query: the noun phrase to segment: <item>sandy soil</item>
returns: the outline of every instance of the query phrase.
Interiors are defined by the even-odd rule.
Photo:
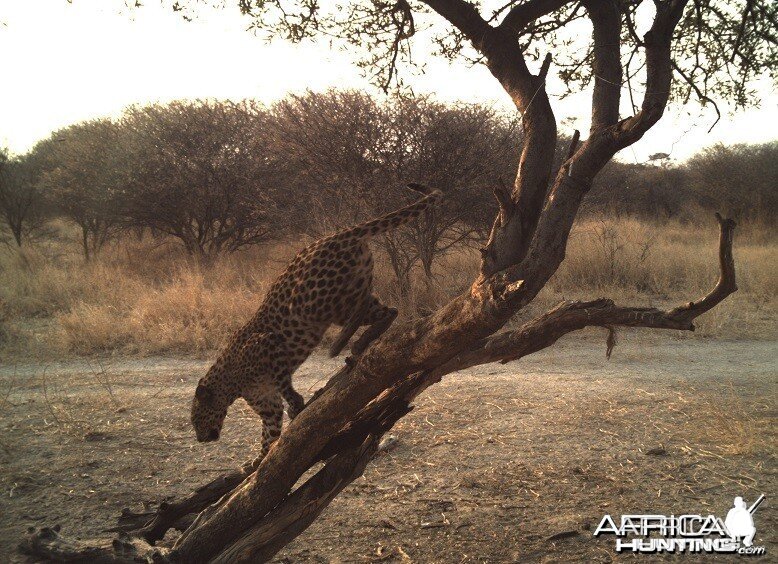
[[[709,512],[723,517],[737,494],[751,501],[763,492],[769,497],[756,514],[757,544],[767,546],[766,560],[776,561],[776,388],[778,345],[771,342],[653,339],[647,345],[634,333],[624,335],[611,360],[606,362],[601,334],[567,339],[554,348],[508,365],[491,365],[452,375],[420,397],[416,409],[392,431],[400,439],[396,448],[381,457],[325,511],[320,520],[277,557],[283,562],[413,561],[418,562],[532,562],[638,560],[648,562],[656,558],[616,555],[612,538],[593,538],[592,533],[603,514]],[[0,366],[0,561],[16,560],[15,546],[26,527],[61,523],[67,535],[93,536],[113,524],[122,507],[140,508],[140,502],[179,495],[252,457],[259,434],[258,421],[241,401],[232,408],[221,441],[206,446],[195,442],[188,421],[188,402],[196,382],[207,367],[206,360],[149,358]],[[298,373],[295,386],[308,397],[338,365],[315,356]],[[683,556],[683,561],[712,560]]]

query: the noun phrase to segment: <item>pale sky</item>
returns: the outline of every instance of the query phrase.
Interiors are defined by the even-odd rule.
[[[192,23],[152,0],[141,9],[121,12],[117,0],[4,0],[0,4],[0,51],[3,55],[2,87],[0,91],[0,144],[22,154],[54,130],[88,118],[119,115],[125,105],[189,98],[258,99],[269,103],[289,93],[338,87],[366,89],[379,97],[381,93],[361,76],[350,56],[323,43],[294,46],[279,40],[269,44],[246,30],[250,21],[238,13],[236,0],[226,0],[227,9],[203,9]],[[644,161],[651,153],[664,152],[680,160],[713,143],[761,142],[778,138],[778,99],[767,82],[759,89],[767,95],[761,107],[724,117],[710,134],[706,133],[714,119],[713,112],[693,106],[674,109],[638,143],[620,154],[625,161]],[[451,64],[417,49],[413,55],[424,62],[425,73],[405,78],[417,93],[433,93],[440,99],[493,104],[506,109],[513,107],[499,85],[482,65],[470,68],[463,62]],[[561,86],[551,83],[549,89],[557,120],[572,119],[559,126],[561,133],[574,126],[586,133],[590,100],[588,92],[560,101]]]

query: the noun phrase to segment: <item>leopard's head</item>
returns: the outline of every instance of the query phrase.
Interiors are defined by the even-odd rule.
[[[192,403],[191,420],[198,442],[209,442],[218,440],[229,406],[232,402],[227,394],[218,387],[209,385],[204,378],[199,381]]]

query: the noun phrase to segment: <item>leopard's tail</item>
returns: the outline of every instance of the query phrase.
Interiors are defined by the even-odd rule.
[[[413,203],[385,215],[356,226],[348,230],[362,237],[369,237],[383,233],[402,225],[418,217],[428,209],[442,200],[443,194],[440,190],[430,190],[418,184],[409,184],[408,187],[414,190],[425,194],[425,196]]]

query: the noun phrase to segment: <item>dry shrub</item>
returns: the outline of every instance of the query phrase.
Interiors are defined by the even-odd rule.
[[[155,275],[156,282],[144,285],[141,278],[115,267],[104,273],[114,288],[121,288],[121,300],[110,299],[113,292],[96,295],[73,304],[69,309],[54,315],[59,327],[59,342],[62,349],[83,354],[111,350],[142,353],[207,351],[221,347],[232,332],[245,322],[261,301],[270,277],[259,271],[253,276],[233,260],[227,258],[207,268],[185,263],[172,266],[166,276]]]
[[[656,252],[657,234],[654,227],[632,219],[628,219],[617,223],[604,220],[592,220],[579,223],[571,234],[566,259],[553,280],[552,287],[559,292],[569,292],[584,288],[594,291],[617,289],[624,291],[655,293],[658,289],[657,273],[652,272],[652,254]]]
[[[411,284],[408,292],[404,296],[400,291],[400,286],[396,283],[387,259],[379,255],[376,259],[376,271],[375,292],[383,302],[398,308],[401,317],[410,318],[426,315],[436,310],[454,296],[466,290],[477,275],[479,264],[478,251],[470,248],[463,248],[439,258],[433,269],[433,278],[427,279],[424,275],[420,266],[412,273]]]
[[[200,351],[218,348],[230,332],[242,324],[259,303],[269,281],[278,271],[278,261],[259,260],[260,252],[251,257],[227,257],[207,267],[194,264],[174,248],[127,243],[110,249],[94,262],[85,264],[75,255],[66,260],[49,260],[41,254],[28,251],[3,257],[1,299],[11,326],[30,325],[38,318],[50,321],[46,336],[47,346],[59,354],[69,352],[84,354],[109,351],[149,353],[167,351]]]
[[[189,259],[172,242],[149,239],[139,241],[129,238],[110,246],[96,261],[84,264],[74,243],[56,242],[30,250],[0,252],[0,344],[6,353],[27,354],[34,350],[42,354],[202,352],[215,350],[254,313],[269,285],[305,241],[297,241],[254,248],[219,259],[210,265],[201,265]],[[674,222],[652,223],[629,218],[607,220],[587,219],[575,225],[564,264],[522,318],[533,316],[564,299],[582,299],[606,296],[627,304],[666,306],[700,295],[709,289],[717,277],[716,243],[717,231],[713,222],[697,225]],[[756,223],[740,227],[735,249],[740,291],[701,319],[700,332],[737,337],[768,337],[774,335],[775,299],[778,283],[772,272],[778,251],[773,231]],[[376,259],[376,292],[383,301],[398,307],[404,319],[427,314],[469,286],[477,272],[479,260],[475,249],[460,249],[442,258],[435,267],[433,279],[427,280],[421,271],[414,272],[410,291],[401,296],[384,256]]]
[[[700,226],[669,222],[662,224],[651,224],[628,218],[612,221],[590,220],[577,224],[571,237],[567,258],[554,279],[554,286],[560,290],[582,287],[595,290],[610,289],[642,293],[673,296],[677,293],[701,292],[710,287],[717,274],[717,230],[714,224]],[[776,284],[762,260],[776,256],[776,240],[766,241],[762,232],[757,235],[752,227],[738,232],[735,250],[738,267],[740,289],[747,293],[755,293],[764,296],[775,294]]]

